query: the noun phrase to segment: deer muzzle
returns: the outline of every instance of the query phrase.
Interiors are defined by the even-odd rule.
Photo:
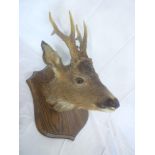
[[[118,99],[116,98],[109,98],[107,99],[102,101],[98,103],[97,104],[98,107],[104,109],[109,109],[113,110],[117,109],[120,105]]]

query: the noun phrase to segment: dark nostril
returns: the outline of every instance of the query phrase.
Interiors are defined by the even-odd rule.
[[[118,99],[114,98],[116,99],[107,99],[104,104],[105,106],[110,107],[118,108],[119,107],[119,103]]]
[[[114,100],[115,104],[115,108],[118,108],[120,105],[118,99],[115,98]]]
[[[114,101],[111,99],[107,99],[104,104],[106,107],[114,107]]]

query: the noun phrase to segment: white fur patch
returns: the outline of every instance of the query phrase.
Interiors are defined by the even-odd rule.
[[[74,109],[75,106],[72,104],[66,101],[62,100],[58,100],[56,104],[55,104],[53,108],[57,111],[60,112],[64,111],[68,111]]]

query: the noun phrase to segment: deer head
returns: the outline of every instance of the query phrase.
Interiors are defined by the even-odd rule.
[[[92,61],[88,56],[86,51],[87,45],[87,28],[84,22],[84,33],[83,38],[76,24],[76,29],[75,27],[71,13],[69,11],[71,31],[69,36],[62,33],[57,26],[50,13],[49,14],[49,19],[54,29],[53,34],[57,34],[65,43],[70,51],[71,59],[70,64],[65,66],[62,62],[61,58],[53,48],[43,41],[42,40],[41,46],[43,50],[43,57],[44,61],[47,65],[53,71],[55,76],[48,84],[43,87],[43,91],[46,99],[46,102],[52,106],[54,110],[59,112],[64,111],[71,110],[75,108],[80,108],[90,110],[112,111],[119,107],[119,103],[117,99],[112,94],[101,82],[97,74],[94,69]],[[79,46],[76,45],[76,39],[79,42]]]

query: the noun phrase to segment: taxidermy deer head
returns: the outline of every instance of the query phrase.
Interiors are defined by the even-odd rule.
[[[101,82],[97,74],[94,69],[92,61],[88,56],[86,51],[87,47],[87,28],[84,22],[84,33],[83,38],[76,24],[76,30],[71,13],[69,12],[70,17],[70,21],[71,31],[69,36],[62,33],[57,26],[50,13],[49,14],[49,19],[54,29],[53,34],[57,34],[65,43],[70,51],[71,59],[70,64],[65,66],[62,62],[61,58],[53,48],[42,40],[41,46],[43,50],[43,57],[44,61],[47,65],[54,73],[54,79],[51,79],[51,81],[43,87],[43,92],[47,103],[51,105],[53,109],[59,112],[71,110],[75,108],[80,108],[88,110],[113,111],[119,107],[119,102],[105,86]],[[76,45],[76,39],[79,43],[79,46]]]

